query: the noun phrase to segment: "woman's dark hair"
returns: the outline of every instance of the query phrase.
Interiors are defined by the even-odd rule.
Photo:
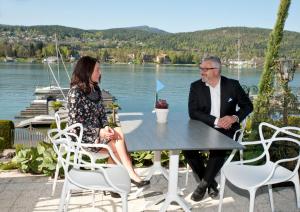
[[[99,63],[99,61],[95,58],[88,56],[82,56],[78,61],[75,67],[73,72],[71,81],[70,85],[71,87],[75,85],[77,85],[83,92],[88,94],[91,92],[90,83],[91,77],[94,70],[94,68],[97,62]]]

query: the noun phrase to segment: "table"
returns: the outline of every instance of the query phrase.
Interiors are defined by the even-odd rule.
[[[169,171],[168,191],[165,197],[165,201],[160,211],[166,211],[171,202],[176,202],[186,211],[190,211],[190,209],[186,202],[178,195],[177,190],[178,178],[179,156],[180,150],[222,150],[243,149],[243,146],[234,141],[230,138],[226,136],[202,122],[194,120],[190,120],[188,114],[183,112],[181,113],[169,112],[168,122],[165,124],[161,124],[156,122],[155,114],[147,113],[135,115],[133,114],[128,115],[124,114],[119,117],[122,129],[124,133],[128,150],[129,151],[155,151],[170,150]]]

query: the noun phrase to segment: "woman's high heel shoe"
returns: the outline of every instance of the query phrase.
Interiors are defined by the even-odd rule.
[[[150,184],[150,180],[143,180],[139,182],[137,182],[132,179],[131,178],[131,183],[133,183],[136,187],[141,188],[142,187]]]

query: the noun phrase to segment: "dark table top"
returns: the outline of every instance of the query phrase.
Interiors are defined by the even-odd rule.
[[[192,120],[189,117],[187,113],[177,113],[170,111],[168,117],[168,122],[165,124],[156,123],[156,115],[151,113],[145,113],[142,115],[123,115],[119,117],[122,129],[125,135],[126,143],[129,151],[162,150],[222,150],[243,149],[243,146],[209,126],[200,121]]]

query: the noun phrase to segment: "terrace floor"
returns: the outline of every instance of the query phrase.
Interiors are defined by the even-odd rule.
[[[55,195],[51,198],[51,193],[52,179],[48,177],[37,175],[23,174],[16,171],[11,171],[7,172],[0,172],[0,212],[39,211],[57,211],[63,180],[59,180]],[[101,193],[96,194],[95,208],[91,206],[92,197],[90,192],[77,192],[72,195],[69,207],[69,211],[103,211],[110,212],[121,211],[121,203],[120,199],[114,199],[109,195],[105,196]],[[165,193],[167,186],[167,180],[161,175],[155,175],[151,180],[151,186],[144,191],[138,199],[133,194],[137,187],[132,187],[132,192],[129,197],[128,208],[128,212],[141,211],[158,211],[162,204],[155,205],[145,209],[144,206],[153,199]],[[225,197],[223,205],[223,211],[234,212],[248,211],[249,203],[249,194],[245,191],[239,190],[227,183],[225,190]],[[273,193],[276,212],[293,212],[300,211],[296,206],[294,187],[278,187],[273,189]],[[189,198],[196,187],[196,182],[190,173],[188,186],[183,191],[183,198],[192,205],[192,212],[197,211],[210,212],[217,211],[218,207],[218,199],[214,200],[207,196],[200,202],[194,202]],[[257,191],[255,206],[255,210],[260,212],[271,211],[269,201],[268,193],[266,187]],[[185,175],[185,170],[180,168],[179,179],[179,187],[184,189]],[[178,205],[173,204],[167,209],[170,211],[182,211]],[[146,169],[137,169],[140,174]]]

